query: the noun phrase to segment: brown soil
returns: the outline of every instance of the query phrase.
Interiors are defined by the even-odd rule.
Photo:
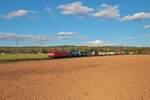
[[[90,57],[65,59],[57,60],[29,61],[20,62],[5,64],[0,64],[0,100],[150,100],[150,55],[135,55],[133,56],[116,56],[94,57]]]

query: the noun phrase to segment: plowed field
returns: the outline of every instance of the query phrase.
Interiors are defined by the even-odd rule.
[[[77,58],[61,59],[50,60],[30,61],[16,62],[4,64],[0,64],[0,100],[150,100],[150,55],[133,55],[131,56],[112,56],[90,57]]]

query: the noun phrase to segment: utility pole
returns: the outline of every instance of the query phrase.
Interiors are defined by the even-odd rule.
[[[43,45],[43,42],[40,37],[40,50],[41,48],[40,53],[43,54],[43,47],[42,49]]]
[[[19,40],[20,39],[16,38],[16,54],[18,54],[18,50],[19,44]]]
[[[43,45],[44,39],[43,41],[42,36],[39,37],[40,45],[40,54],[43,54]]]

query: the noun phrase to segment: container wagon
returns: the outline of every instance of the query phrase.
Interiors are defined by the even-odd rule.
[[[70,57],[77,57],[81,56],[79,51],[70,51],[69,54]]]
[[[83,56],[89,56],[89,52],[87,51],[80,51],[80,55]]]

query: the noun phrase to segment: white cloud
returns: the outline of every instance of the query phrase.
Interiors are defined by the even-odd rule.
[[[81,34],[77,32],[58,32],[60,33],[56,33],[56,38],[61,39],[77,39],[84,40],[88,38],[88,37]]]
[[[115,18],[120,17],[119,9],[118,8],[120,7],[115,5],[115,6],[105,4],[102,4],[100,9],[98,9],[100,10],[93,14],[94,17],[107,18]]]
[[[104,44],[104,42],[100,40],[94,40],[96,41],[91,41],[87,43],[90,45],[99,45]]]
[[[142,37],[150,37],[150,34],[140,34],[137,36]]]
[[[72,32],[60,32],[56,34],[59,36],[73,36],[77,34],[78,33]]]
[[[25,10],[19,9],[21,10],[16,10],[18,11],[11,12],[4,16],[5,19],[10,19],[16,17],[20,17],[25,16],[29,13],[27,12],[29,11]]]
[[[0,40],[25,40],[38,41],[53,41],[57,39],[53,38],[52,38],[48,36],[44,35],[24,35],[13,33],[0,33]]]
[[[133,37],[122,37],[119,39],[129,40],[133,40],[135,38]]]
[[[85,39],[86,37],[78,33],[72,32],[60,32],[55,34],[55,36],[41,35],[34,35],[26,34],[22,35],[24,34],[9,33],[2,33],[1,31],[0,36],[0,40],[12,40],[16,41],[14,40],[26,41],[30,40],[31,41],[54,41],[68,39],[74,39],[72,38],[77,39]]]
[[[62,14],[67,15],[71,15],[80,14],[87,15],[93,12],[94,10],[94,9],[83,5],[82,2],[72,2],[74,3],[69,3],[65,5],[60,5],[59,4],[58,9],[60,9]]]
[[[137,20],[146,19],[150,19],[150,13],[149,12],[145,13],[147,12],[138,12],[140,13],[135,13],[132,15],[128,15],[123,17],[122,20],[125,21]]]
[[[130,40],[135,39],[132,37],[128,37],[125,39]]]
[[[143,27],[146,29],[150,29],[150,24],[146,25]]]
[[[119,8],[118,10],[119,6],[115,5],[114,6],[105,4],[102,4],[100,9],[96,12],[94,12],[95,10],[93,8],[89,7],[83,5],[82,2],[72,2],[74,3],[65,4],[67,5],[62,5],[58,6],[58,9],[60,9],[62,14],[67,15],[73,15],[78,14],[87,15],[92,17],[93,15],[93,17],[106,18],[116,18],[120,17]]]
[[[89,38],[88,37],[83,35],[79,35],[79,37],[81,40],[85,40]]]
[[[58,38],[63,39],[69,38],[73,38],[78,36],[78,33],[72,32],[60,32],[56,34]]]
[[[112,46],[117,44],[112,43],[108,43],[101,40],[94,40],[96,41],[91,41],[86,44],[89,46]]]
[[[36,14],[38,12],[30,10],[18,9],[20,10],[18,10],[11,12],[10,12],[3,16],[4,19],[10,19],[20,17],[24,17],[29,15],[30,14]]]

